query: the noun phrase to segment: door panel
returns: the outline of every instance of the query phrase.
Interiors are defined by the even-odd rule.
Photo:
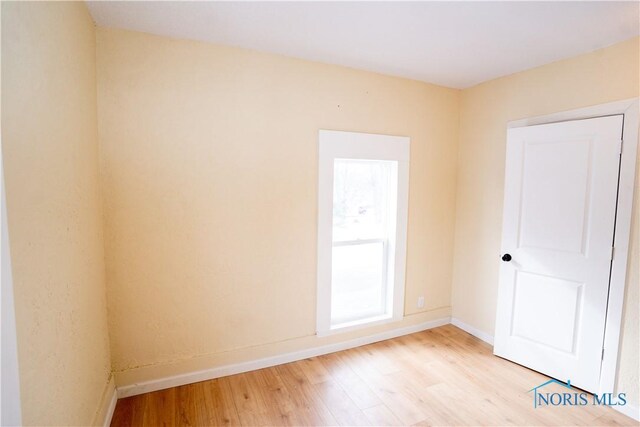
[[[527,340],[568,353],[574,353],[577,328],[579,321],[579,312],[582,300],[581,295],[582,283],[535,274],[523,272],[516,272],[514,296],[512,335]],[[552,312],[555,316],[538,316],[545,311]],[[536,319],[532,323],[530,319]]]
[[[522,202],[519,247],[539,248],[578,253],[583,253],[584,245],[584,229],[591,175],[590,161],[591,141],[585,140],[551,142],[525,141],[523,151],[522,188],[521,192]],[[571,174],[565,174],[567,165],[573,165]]]
[[[512,255],[511,261],[501,263],[494,353],[498,355],[590,391],[596,391],[599,380],[606,311],[615,216],[622,122],[622,115],[510,129],[508,133],[503,224],[502,253]]]

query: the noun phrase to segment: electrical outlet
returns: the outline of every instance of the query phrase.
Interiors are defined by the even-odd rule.
[[[424,296],[419,296],[418,299],[417,304],[417,308],[424,308],[425,303],[424,298]]]

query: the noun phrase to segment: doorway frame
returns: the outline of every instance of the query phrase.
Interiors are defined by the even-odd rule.
[[[507,129],[575,120],[587,119],[615,115],[624,115],[623,124],[623,137],[618,190],[618,196],[614,234],[614,247],[605,325],[603,352],[598,393],[614,393],[616,385],[616,374],[618,365],[626,280],[628,265],[631,234],[631,228],[638,145],[639,111],[639,98],[632,98],[603,104],[507,122]]]

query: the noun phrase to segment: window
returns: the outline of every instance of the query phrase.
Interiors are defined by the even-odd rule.
[[[408,191],[409,138],[334,131],[319,131],[319,209],[318,244],[318,334],[324,334],[402,318],[403,313]]]

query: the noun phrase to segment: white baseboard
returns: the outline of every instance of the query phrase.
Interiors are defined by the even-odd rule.
[[[494,342],[494,337],[471,326],[463,322],[456,318],[451,318],[451,324],[480,339],[486,342],[492,346]],[[627,404],[623,406],[611,406],[611,408],[637,421],[640,421],[640,408],[632,405]]]
[[[118,397],[114,377],[111,375],[106,385],[97,411],[92,422],[92,426],[102,426],[106,427],[110,426],[114,412]]]
[[[118,398],[117,388],[114,388],[104,420],[103,424],[101,424],[105,427],[110,427],[111,423],[115,409]]]
[[[478,338],[483,341],[491,345],[495,344],[494,343],[494,337],[491,335],[481,331],[478,329],[463,322],[456,318],[451,318],[451,324]]]
[[[342,342],[325,345],[240,363],[226,365],[208,369],[142,382],[113,389],[103,423],[105,427],[110,425],[117,399],[193,383],[270,367],[357,347],[450,324],[455,326],[493,346],[494,337],[455,318],[444,317],[438,319]],[[624,406],[612,406],[615,410],[635,420],[640,422],[640,408],[628,404]]]
[[[311,357],[327,354],[373,343],[449,324],[451,319],[447,317],[434,320],[350,340],[311,348],[260,359],[217,367],[138,383],[117,388],[118,398],[122,398],[159,390],[246,372],[301,360]]]
[[[640,421],[640,408],[632,405],[627,404],[623,406],[611,406],[613,409],[637,421]]]

